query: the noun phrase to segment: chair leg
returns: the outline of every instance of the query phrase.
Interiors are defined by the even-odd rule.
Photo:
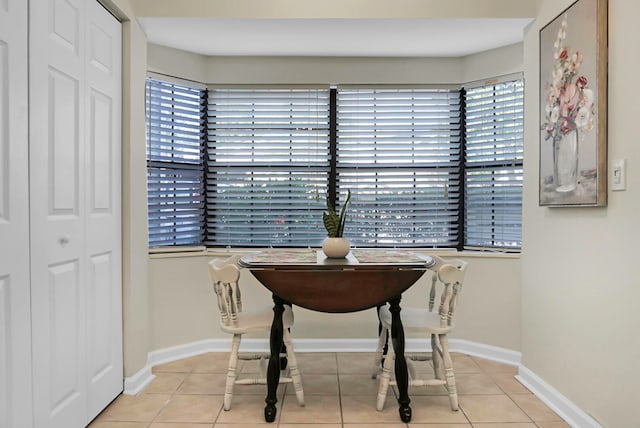
[[[381,375],[379,377],[379,383],[376,408],[379,412],[383,410],[387,395],[390,382],[391,370],[393,366],[394,358],[394,353],[392,347],[389,348],[385,357]]]
[[[432,362],[435,379],[443,379],[442,366],[442,354],[440,344],[437,335],[433,334],[431,336],[432,358]]]
[[[388,330],[382,326],[380,329],[377,348],[374,356],[371,375],[371,378],[374,379],[377,377],[380,372],[383,359],[383,354],[384,354],[383,350],[384,346],[387,341]]]
[[[454,374],[452,360],[449,352],[448,345],[448,338],[446,334],[440,335],[439,340],[442,347],[443,359],[445,374],[446,382],[446,386],[448,391],[450,402],[451,410],[458,411],[458,399]]]
[[[238,375],[237,370],[239,348],[241,340],[241,334],[234,334],[232,340],[231,350],[229,359],[226,383],[225,389],[223,409],[226,411],[230,410],[232,402],[233,392],[236,380]]]
[[[297,364],[297,361],[289,332],[287,328],[283,332],[283,342],[286,347],[286,351],[287,355],[289,371],[295,391],[298,402],[300,406],[305,406],[304,394],[301,377]]]

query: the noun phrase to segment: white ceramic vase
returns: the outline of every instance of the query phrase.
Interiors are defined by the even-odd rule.
[[[350,244],[347,238],[341,237],[327,237],[323,242],[322,249],[327,258],[342,258],[346,257],[350,250]]]
[[[553,141],[554,181],[557,192],[569,192],[575,190],[577,186],[578,176],[578,131],[574,130],[565,135],[560,138]]]

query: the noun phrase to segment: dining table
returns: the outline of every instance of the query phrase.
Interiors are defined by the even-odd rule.
[[[407,424],[411,419],[411,410],[408,392],[408,374],[404,351],[405,345],[404,332],[400,316],[402,293],[413,285],[434,264],[434,260],[427,255],[405,250],[377,249],[352,249],[345,258],[327,258],[321,250],[310,249],[306,250],[271,249],[243,256],[237,265],[250,271],[261,284],[271,291],[274,304],[274,315],[270,333],[270,356],[267,371],[267,392],[264,414],[266,422],[274,422],[276,415],[276,392],[279,381],[281,365],[280,357],[283,341],[283,327],[282,316],[285,304],[299,306],[310,310],[327,313],[346,313],[381,307],[388,303],[392,314],[391,341],[395,354],[395,375],[399,396],[398,401],[400,419]]]

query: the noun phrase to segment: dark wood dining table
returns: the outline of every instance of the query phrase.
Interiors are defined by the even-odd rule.
[[[329,259],[319,250],[294,251],[290,250],[269,250],[245,256],[239,262],[240,267],[250,270],[259,282],[272,292],[274,304],[274,315],[270,335],[270,358],[267,371],[267,393],[265,411],[265,421],[274,422],[276,415],[276,392],[280,375],[280,355],[283,339],[282,315],[285,304],[298,306],[315,311],[330,313],[343,313],[360,311],[389,303],[392,317],[391,340],[395,354],[395,373],[399,396],[398,400],[400,418],[405,423],[411,421],[410,399],[408,395],[408,375],[404,352],[404,332],[400,317],[401,294],[410,287],[434,264],[434,260],[428,256],[408,251],[390,250],[352,250],[344,259]]]

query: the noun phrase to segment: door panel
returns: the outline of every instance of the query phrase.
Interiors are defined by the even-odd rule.
[[[87,311],[93,318],[88,320],[87,326],[89,383],[88,388],[88,408],[89,420],[94,417],[123,390],[121,259],[121,162],[121,26],[98,2],[91,2],[88,6],[88,38],[86,70],[88,102],[87,132],[89,175],[86,185],[87,208],[86,215],[87,226],[86,252],[89,262]]]
[[[77,326],[83,324],[83,309],[80,303],[79,264],[78,260],[72,260],[49,267],[48,302],[47,314],[49,313],[47,338],[48,346],[46,352],[49,356],[49,366],[47,370],[50,374],[50,403],[48,403],[52,417],[56,418],[59,413],[69,413],[69,408],[74,408],[82,405],[83,383],[77,371],[81,364],[83,353],[83,335]],[[82,412],[82,408],[78,408],[77,412]]]
[[[30,163],[32,320],[34,422],[36,427],[67,428],[84,426],[86,419],[86,308],[83,302],[86,298],[85,225],[84,215],[85,205],[82,185],[85,172],[84,116],[85,107],[84,68],[82,35],[85,27],[83,19],[85,4],[84,0],[32,0],[30,10]]]
[[[60,221],[64,220],[63,215],[73,217],[73,221],[77,221],[80,200],[79,193],[79,134],[79,81],[73,77],[55,69],[49,69],[49,96],[49,117],[47,118],[49,123],[48,148],[50,155],[47,160],[48,164],[47,169],[49,177],[48,183],[51,187],[49,194],[49,218],[54,221],[58,216]]]
[[[17,428],[32,428],[31,373],[31,318],[29,272],[29,258],[28,149],[28,135],[27,108],[28,102],[27,59],[27,2],[23,0],[0,0],[0,427]]]

